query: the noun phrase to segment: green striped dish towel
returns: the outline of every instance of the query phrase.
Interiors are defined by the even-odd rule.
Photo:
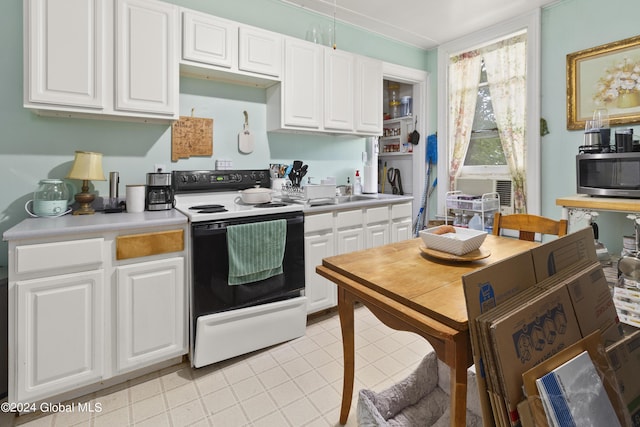
[[[283,273],[282,263],[284,256],[286,237],[287,223],[286,219],[259,222],[229,226],[227,230],[227,244],[229,259],[228,285],[246,284],[265,279]]]

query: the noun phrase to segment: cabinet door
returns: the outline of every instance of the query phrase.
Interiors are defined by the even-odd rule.
[[[337,51],[325,49],[324,66],[325,98],[324,101],[324,127],[330,129],[352,131],[354,120],[354,56],[347,52]]]
[[[91,271],[16,282],[17,302],[16,318],[17,322],[16,334],[17,355],[16,359],[17,379],[16,401],[23,402],[33,401],[99,381],[104,374],[103,361],[104,322],[103,269]]]
[[[409,239],[412,237],[412,224],[411,217],[403,220],[394,220],[391,225],[391,241],[392,243],[401,241]]]
[[[173,5],[152,0],[116,0],[116,96],[115,109],[119,110],[178,116],[178,88],[179,82],[177,48],[178,9]]]
[[[281,75],[282,65],[283,39],[279,34],[254,28],[244,27],[239,27],[239,53],[238,68],[243,71],[252,72],[278,77]]]
[[[379,224],[373,224],[367,225],[365,235],[366,233],[365,239],[366,249],[384,245],[389,243],[389,223],[381,223]]]
[[[358,251],[364,249],[365,244],[364,239],[364,232],[362,228],[355,228],[353,229],[345,229],[337,231],[337,254],[343,254]]]
[[[355,62],[355,120],[355,128],[356,132],[363,132],[378,135],[382,135],[383,103],[383,79],[382,62],[375,59],[357,56]]]
[[[179,257],[169,259],[146,262],[117,267],[116,272],[116,325],[117,371],[122,372],[145,366],[186,353],[187,349],[186,316],[186,288],[184,278],[184,259]]]
[[[316,233],[305,235],[305,274],[307,305],[307,312],[311,313],[336,306],[337,304],[337,289],[335,284],[320,276],[315,271],[316,267],[322,263],[322,259],[334,255],[334,236],[332,232],[327,231],[323,233]]]
[[[285,42],[285,74],[283,84],[283,104],[284,116],[283,120],[285,126],[296,126],[310,128],[319,128],[321,124],[320,113],[321,115],[322,95],[321,91],[322,85],[322,53],[321,46],[308,42],[291,38],[287,38]]]
[[[210,15],[189,11],[185,11],[182,16],[183,20],[182,35],[183,39],[182,54],[183,59],[194,61],[227,68],[231,68],[235,65],[237,53],[237,40],[238,25],[230,21],[223,20]]]
[[[24,2],[25,27],[24,58],[25,80],[25,103],[43,103],[85,107],[98,109],[103,106],[103,84],[102,79],[104,40],[103,31],[104,19],[103,2],[99,0],[31,0]]]

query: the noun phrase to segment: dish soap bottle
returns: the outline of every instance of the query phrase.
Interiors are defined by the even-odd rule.
[[[353,188],[354,195],[355,194],[362,194],[362,185],[361,178],[359,172],[359,170],[356,170],[354,183]]]

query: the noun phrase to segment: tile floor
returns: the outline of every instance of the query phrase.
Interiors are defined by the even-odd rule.
[[[343,364],[341,334],[337,313],[330,313],[310,321],[305,336],[289,342],[202,368],[193,370],[186,362],[77,399],[73,402],[101,403],[102,411],[93,413],[76,411],[51,414],[34,413],[15,418],[9,414],[0,413],[0,426],[53,427],[88,426],[94,427],[135,426],[171,427],[186,426],[266,426],[270,427],[301,426],[338,426],[339,410],[341,398]],[[380,391],[406,377],[432,348],[425,340],[412,333],[395,331],[385,326],[364,307],[356,307],[356,372],[355,391],[347,426],[356,426],[357,390],[364,388]]]

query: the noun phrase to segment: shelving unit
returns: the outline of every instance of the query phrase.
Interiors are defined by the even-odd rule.
[[[414,116],[407,116],[394,119],[385,120],[383,123],[383,135],[380,139],[380,148],[379,157],[404,156],[412,155],[414,146],[409,141],[409,135],[414,129]]]
[[[487,224],[487,219],[492,217],[494,213],[499,211],[500,207],[500,197],[497,192],[485,193],[480,196],[471,196],[463,194],[461,191],[451,191],[446,193],[446,206],[448,210],[451,210],[455,213],[464,213],[480,214],[483,226],[486,231],[491,232]],[[448,214],[445,218],[445,223],[448,224]]]

